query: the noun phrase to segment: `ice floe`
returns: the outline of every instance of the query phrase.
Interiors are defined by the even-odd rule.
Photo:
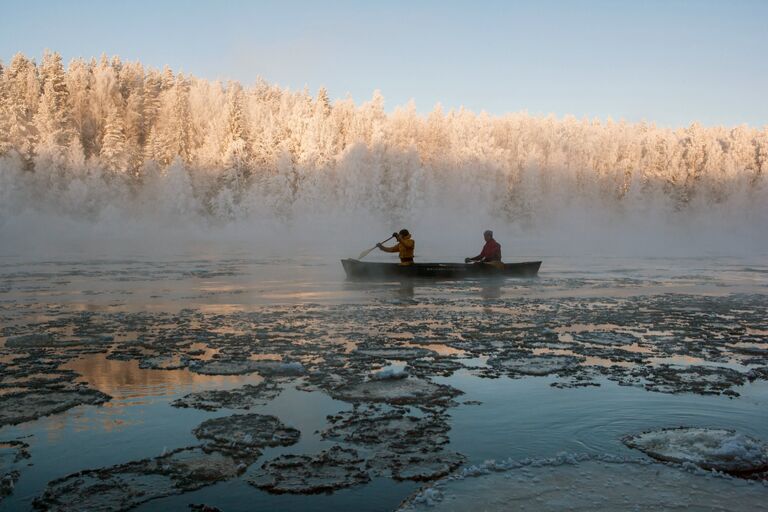
[[[109,401],[111,397],[99,391],[82,386],[75,386],[69,389],[37,389],[16,393],[0,395],[0,426],[20,423],[33,420],[41,417],[59,413],[79,405],[99,405]]]
[[[443,404],[463,393],[459,390],[447,385],[437,384],[427,380],[409,377],[402,379],[396,379],[374,380],[340,387],[331,391],[332,396],[337,399],[352,402],[386,402],[394,404]]]
[[[335,490],[369,482],[370,477],[365,468],[364,461],[355,450],[334,446],[329,449],[321,452],[315,456],[299,455],[283,455],[263,464],[260,469],[252,474],[248,480],[250,484],[272,493],[314,494],[331,492]]]
[[[193,372],[205,375],[239,375],[257,372],[262,375],[267,376],[296,376],[304,374],[306,370],[302,364],[298,362],[288,362],[261,360],[221,360],[216,359],[207,361],[196,361],[191,363],[189,367]]]
[[[30,458],[29,447],[27,443],[17,440],[0,441],[0,503],[6,497],[12,494],[16,483],[21,475],[21,462]]]
[[[496,358],[489,360],[489,364],[505,371],[511,374],[517,374],[535,376],[542,376],[563,371],[577,365],[583,358],[571,356],[549,355],[530,355],[514,358]]]
[[[127,510],[147,501],[170,495],[184,493],[241,475],[260,455],[262,448],[273,446],[285,446],[295,443],[300,437],[299,431],[286,426],[273,416],[254,414],[243,414],[210,419],[200,424],[192,433],[205,444],[164,452],[159,456],[109,467],[81,471],[49,482],[45,492],[33,502],[35,507],[42,510],[61,511],[79,510],[100,511]]]
[[[742,385],[747,381],[746,374],[730,368],[698,365],[686,366],[663,364],[654,367],[639,369],[637,373],[641,373],[647,382],[644,387],[650,390],[669,393],[690,392],[701,394],[724,394],[734,396],[740,395],[731,388]]]
[[[373,380],[391,380],[404,379],[408,377],[408,374],[405,368],[399,367],[388,367],[373,373],[370,377],[372,381]]]
[[[344,411],[328,418],[332,426],[320,433],[323,438],[364,446],[375,451],[368,459],[366,465],[375,475],[386,476],[399,480],[431,480],[446,475],[466,461],[464,455],[443,448],[449,442],[448,433],[450,429],[446,415],[437,413],[425,414],[417,416],[410,414],[406,408],[400,407],[391,408],[378,404],[371,405],[356,407],[350,411]]]
[[[186,395],[173,401],[170,405],[180,408],[193,408],[210,411],[215,411],[223,408],[248,410],[253,407],[264,404],[278,396],[281,390],[277,384],[269,380],[265,380],[255,385],[247,384],[239,388],[228,390],[207,390]]]
[[[747,510],[760,510],[765,508],[768,487],[763,484],[684,467],[621,459],[614,457],[579,456],[564,454],[550,459],[509,460],[468,467],[419,490],[404,501],[397,511],[402,512],[430,511],[439,512],[455,512],[471,510],[493,511],[524,510],[539,511],[586,510],[598,512],[613,512],[619,510],[689,510],[710,511]]]
[[[583,331],[585,332],[573,333],[572,335],[573,339],[579,342],[601,345],[614,345],[616,346],[629,345],[638,341],[640,339],[636,336],[631,334],[612,331]]]
[[[376,475],[383,476],[388,476],[396,480],[430,481],[448,475],[466,461],[466,457],[454,451],[440,449],[432,452],[425,452],[406,450],[381,452],[369,460],[367,466],[373,470]]]
[[[692,463],[703,468],[738,474],[748,474],[768,470],[768,444],[759,440],[735,431],[726,429],[696,428],[675,428],[655,430],[625,437],[622,441],[629,447],[638,449],[656,459],[678,463]]]
[[[257,414],[238,414],[207,420],[193,430],[193,434],[199,439],[206,442],[204,448],[210,451],[217,451],[238,457],[248,453],[260,454],[259,449],[270,446],[288,446],[297,442],[300,436],[300,431],[285,425],[277,418],[273,416]]]
[[[54,512],[67,512],[75,510],[87,510],[92,512],[126,510],[148,501],[170,495],[184,493],[233,478],[242,473],[246,467],[242,462],[220,453],[208,453],[197,447],[178,449],[154,458],[131,462],[106,468],[82,471],[51,481],[43,494],[33,502],[36,509]]]
[[[376,359],[393,360],[407,360],[420,358],[422,357],[436,355],[434,351],[416,347],[390,347],[382,346],[380,347],[372,347],[360,348],[353,354]]]

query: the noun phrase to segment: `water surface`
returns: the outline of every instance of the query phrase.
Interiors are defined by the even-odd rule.
[[[294,347],[308,342],[313,348],[294,353],[308,368],[324,354],[316,347],[327,343],[329,352],[350,353],[367,339],[394,346],[419,346],[465,366],[446,376],[430,373],[429,378],[465,392],[448,410],[450,448],[465,455],[469,464],[495,458],[549,457],[563,451],[636,455],[619,441],[623,435],[659,427],[694,426],[732,428],[768,441],[768,384],[762,379],[724,387],[736,393],[732,396],[684,390],[648,390],[643,384],[628,386],[594,370],[588,387],[555,387],[550,384],[573,384],[563,376],[490,375],[482,369],[513,347],[525,348],[525,338],[554,336],[558,343],[570,343],[583,332],[624,332],[638,336],[638,342],[615,348],[651,356],[649,362],[610,361],[610,350],[591,355],[582,364],[591,368],[673,365],[708,365],[735,369],[744,374],[761,363],[732,349],[743,347],[768,348],[768,319],[766,293],[768,270],[765,260],[709,257],[668,259],[584,258],[580,260],[545,257],[539,278],[526,280],[392,283],[353,283],[345,281],[339,261],[330,258],[258,259],[234,250],[225,257],[193,251],[161,257],[63,257],[29,262],[13,255],[0,258],[0,321],[8,330],[0,336],[1,346],[13,332],[45,330],[61,337],[77,337],[80,314],[113,337],[105,349],[64,360],[60,367],[78,373],[78,380],[113,397],[102,406],[82,406],[22,424],[0,428],[0,441],[24,439],[31,454],[12,495],[0,503],[0,510],[27,510],[49,481],[83,469],[98,468],[154,456],[171,449],[199,444],[190,431],[207,418],[230,415],[232,410],[207,411],[172,408],[170,402],[189,393],[207,389],[229,389],[263,380],[257,372],[245,375],[202,375],[186,369],[140,369],[138,359],[108,359],[115,346],[174,332],[181,317],[192,332],[199,323],[217,342],[201,341],[195,357],[204,362],[226,348],[226,336],[245,335],[262,326],[264,339],[293,340]],[[303,390],[304,378],[282,381],[278,397],[250,411],[274,415],[302,432],[298,444],[268,449],[244,476],[189,493],[146,502],[136,510],[181,509],[191,503],[205,503],[227,510],[392,510],[420,484],[375,477],[371,483],[317,496],[272,495],[246,483],[249,472],[282,453],[312,454],[333,445],[317,433],[327,427],[327,416],[353,407],[319,389]],[[696,350],[670,352],[655,347],[676,337]],[[564,347],[549,347],[536,342],[534,354],[580,354]],[[665,325],[650,326],[641,317],[645,303]],[[255,350],[250,359],[278,359],[287,354]],[[370,372],[387,364],[404,366],[406,361],[371,361]],[[12,363],[19,355],[5,346],[0,361]],[[708,344],[719,351],[702,350]]]

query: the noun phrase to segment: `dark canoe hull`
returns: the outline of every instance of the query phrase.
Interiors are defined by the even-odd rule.
[[[498,268],[490,265],[482,264],[438,263],[419,263],[409,266],[402,266],[396,263],[363,262],[352,259],[341,260],[348,279],[362,280],[375,279],[391,279],[416,278],[439,279],[457,279],[481,277],[536,277],[542,261],[503,264],[505,268]]]

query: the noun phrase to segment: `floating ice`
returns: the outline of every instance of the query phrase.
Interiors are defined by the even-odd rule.
[[[44,494],[34,501],[35,508],[53,512],[66,512],[74,510],[105,511],[126,510],[148,501],[166,496],[188,492],[225,480],[233,478],[242,472],[244,468],[238,461],[220,453],[207,453],[199,448],[181,448],[162,456],[100,469],[81,471],[49,482]]]
[[[272,493],[312,494],[328,492],[370,481],[370,477],[364,467],[364,460],[360,458],[355,450],[335,446],[312,457],[304,455],[283,455],[265,463],[248,481],[252,485]]]
[[[380,404],[372,404],[367,406],[356,406],[352,410],[342,411],[327,418],[332,425],[320,434],[325,439],[331,439],[353,444],[369,446],[389,446],[393,444],[397,447],[413,446],[413,451],[431,451],[449,441],[447,434],[450,429],[446,415],[438,414],[431,414],[416,416],[408,414],[408,408],[397,406],[393,408]]]
[[[427,349],[415,347],[377,347],[373,348],[360,348],[353,353],[353,357],[358,355],[377,359],[392,360],[408,360],[437,355],[435,352]]]
[[[236,458],[244,456],[249,452],[260,454],[259,448],[271,446],[288,446],[296,443],[301,435],[299,431],[285,425],[276,417],[258,414],[242,414],[210,419],[200,424],[193,432],[196,437],[206,442],[205,449],[223,452],[231,455]]]
[[[171,406],[182,408],[194,408],[211,411],[215,411],[223,408],[248,410],[252,407],[266,403],[276,397],[280,392],[280,388],[272,382],[266,380],[254,385],[248,384],[232,390],[208,390],[189,394],[172,402]]]
[[[0,503],[6,497],[12,494],[15,484],[18,480],[20,476],[19,470],[11,470],[6,472],[0,473]]]
[[[748,436],[727,429],[689,428],[683,427],[651,431],[625,437],[623,441],[627,446],[640,450],[652,457],[660,460],[681,463],[693,463],[700,467],[731,473],[744,474],[752,473],[768,469],[768,444]]]
[[[610,331],[583,331],[585,332],[573,333],[572,335],[573,339],[579,342],[601,345],[629,345],[638,341],[638,337],[628,333],[622,333]]]
[[[12,440],[10,441],[0,441],[0,467],[5,468],[9,467],[14,464],[26,459],[30,458],[30,454],[28,450],[29,446],[27,443],[17,440]]]
[[[12,493],[16,483],[21,474],[18,468],[23,460],[27,459],[31,456],[28,451],[29,445],[21,441],[13,440],[12,441],[0,442],[0,502]]]
[[[369,458],[366,465],[375,475],[388,476],[398,480],[430,480],[446,475],[466,461],[464,456],[456,452],[445,450],[444,446],[449,442],[447,417],[442,414],[429,414],[414,416],[407,414],[407,407],[390,407],[377,404],[365,407],[356,407],[351,411],[344,411],[329,417],[332,427],[320,433],[324,439],[333,439],[364,446],[377,452]]]
[[[10,348],[45,348],[54,346],[56,340],[48,333],[31,333],[33,334],[28,334],[13,336],[9,337],[6,341],[6,346]]]
[[[290,362],[283,362],[275,364],[269,361],[259,361],[259,373],[263,375],[288,376],[299,376],[305,374],[306,370],[302,363],[296,361]]]
[[[41,388],[19,393],[0,395],[0,426],[17,424],[53,414],[59,413],[79,405],[99,405],[109,401],[111,397],[96,390],[80,386],[71,389],[47,389]]]
[[[192,433],[206,443],[202,446],[182,448],[168,452],[164,449],[161,456],[99,469],[81,471],[49,482],[44,494],[34,501],[35,508],[53,511],[86,510],[97,511],[127,510],[147,501],[174,494],[180,494],[235,477],[240,474],[261,455],[261,448],[269,446],[286,446],[295,443],[299,437],[299,431],[286,426],[273,416],[254,414],[246,414],[210,419],[199,425]]]
[[[768,366],[761,366],[763,367],[753,368],[748,372],[747,377],[750,381],[758,380],[762,379],[763,380],[768,380]]]
[[[686,366],[662,364],[658,366],[640,368],[633,373],[645,378],[647,382],[644,386],[649,390],[668,393],[691,392],[702,394],[724,394],[730,396],[740,396],[731,387],[743,385],[747,380],[747,375],[731,368],[699,365]]]
[[[218,507],[212,506],[205,504],[190,504],[189,509],[194,512],[223,512]]]
[[[614,457],[594,457],[563,454],[553,459],[493,462],[469,468],[454,475],[446,477],[415,493],[401,504],[399,512],[433,511],[438,512],[532,510],[539,512],[574,510],[601,512],[612,512],[620,510],[680,510],[719,511],[734,510],[734,503],[741,510],[764,510],[768,488],[761,484],[700,471],[688,471],[684,468],[638,461],[621,460]]]
[[[428,380],[407,377],[403,379],[374,380],[345,386],[332,390],[332,395],[338,399],[351,402],[387,402],[395,404],[417,404],[426,405],[432,403],[445,403],[454,397],[463,393],[459,390],[446,385],[436,384]]]
[[[27,351],[50,349],[68,349],[73,347],[94,346],[99,346],[105,351],[114,338],[108,335],[90,336],[83,336],[63,339],[46,332],[37,333],[23,334],[9,337],[5,343],[7,347]]]
[[[562,371],[575,366],[584,359],[572,356],[550,355],[538,355],[534,356],[525,356],[518,358],[509,358],[493,359],[489,360],[489,364],[514,374],[518,374],[536,376],[542,376]]]
[[[190,368],[193,372],[205,375],[238,375],[256,372],[259,368],[258,362],[250,360],[211,360],[209,361],[201,361],[190,364]]]
[[[371,380],[390,380],[403,379],[408,377],[408,373],[404,368],[400,367],[388,367],[373,373],[371,376]]]
[[[450,376],[456,371],[465,367],[465,365],[458,361],[448,358],[442,357],[440,358],[430,358],[411,360],[408,363],[408,369],[416,375],[422,377],[438,375],[445,376]]]
[[[368,466],[378,475],[389,476],[396,480],[403,480],[426,481],[442,477],[449,474],[465,462],[466,457],[459,453],[447,450],[440,449],[434,452],[428,451],[384,451],[379,453],[368,462]]]

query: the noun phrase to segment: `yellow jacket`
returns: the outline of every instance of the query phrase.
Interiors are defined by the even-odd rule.
[[[404,266],[413,265],[415,242],[410,235],[405,236],[401,236],[397,245],[390,247],[381,246],[381,249],[386,252],[398,252],[401,262],[400,264]]]

